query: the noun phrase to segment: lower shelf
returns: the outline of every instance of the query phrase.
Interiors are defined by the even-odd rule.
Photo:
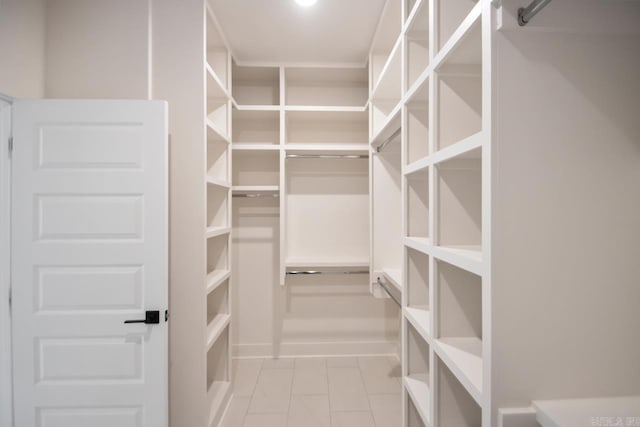
[[[423,308],[419,307],[404,307],[404,312],[405,316],[426,342],[431,343],[432,332],[431,331],[431,319],[430,317],[431,313],[427,307]]]
[[[230,315],[226,314],[219,314],[211,321],[207,327],[207,351],[211,348],[222,334],[222,333],[229,324],[231,319]]]
[[[209,405],[209,427],[216,426],[219,421],[225,407],[231,396],[231,383],[227,381],[214,381],[209,387],[207,393],[207,398]]]
[[[404,377],[403,380],[404,385],[414,405],[423,421],[424,425],[431,425],[430,416],[430,398],[431,392],[429,386],[429,380],[427,374],[422,374],[420,375],[413,375],[408,377]]]
[[[474,337],[464,338],[444,338],[437,340],[434,344],[434,348],[437,354],[473,398],[478,405],[482,406],[482,388],[483,372],[482,349],[482,340]]]

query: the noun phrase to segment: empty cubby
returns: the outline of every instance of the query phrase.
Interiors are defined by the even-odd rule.
[[[438,17],[437,21],[438,25],[437,31],[438,35],[438,48],[440,49],[444,46],[471,11],[478,2],[478,0],[438,0],[437,8],[438,12]]]
[[[429,370],[430,368],[430,348],[428,344],[413,326],[410,322],[407,322],[407,375],[410,380],[416,381],[419,386],[429,388],[431,382]]]
[[[240,105],[269,105],[274,106],[280,104],[280,80],[278,67],[251,67],[239,66],[234,63],[232,68],[233,78],[232,94],[236,102]]]
[[[429,291],[430,286],[429,279],[429,256],[423,253],[410,248],[406,248],[406,259],[407,307],[420,310],[430,310]]]
[[[248,111],[235,109],[232,116],[233,128],[233,144],[237,145],[242,144],[255,144],[280,145],[280,111]]]
[[[215,129],[218,132],[225,136],[229,136],[229,114],[230,104],[226,99],[220,98],[207,98],[207,118]]]
[[[218,180],[228,181],[229,161],[228,144],[217,141],[207,140],[207,176],[214,178]]]
[[[406,195],[407,211],[406,209],[407,220],[406,224],[408,237],[425,238],[429,238],[429,183],[427,170],[420,171],[406,176]]]
[[[207,273],[210,274],[214,272],[229,270],[229,250],[228,252],[229,237],[226,233],[225,234],[207,239]]]
[[[406,398],[407,412],[407,423],[408,427],[426,427],[427,425],[422,420],[416,407],[411,398]]]
[[[248,151],[236,150],[233,156],[233,173],[232,182],[234,187],[239,186],[275,186],[279,185],[279,151]]]
[[[287,132],[286,143],[291,144],[336,144],[340,145],[361,144],[367,144],[368,140],[367,124],[367,112],[342,112],[320,111],[289,111],[286,116],[287,120],[286,128]]]
[[[481,149],[477,148],[463,155],[439,164],[437,168],[437,183],[438,207],[437,224],[439,245],[444,246],[479,251],[482,243],[482,168]]]
[[[477,23],[444,62],[437,70],[437,103],[439,115],[437,138],[437,146],[439,150],[445,148],[477,133],[482,130],[482,46],[481,25]]]
[[[442,338],[469,338],[475,340],[482,340],[482,281],[481,277],[442,261],[436,261],[437,303],[438,328],[437,337]]]
[[[409,100],[406,105],[406,163],[410,164],[425,157],[429,154],[429,98],[428,81],[425,81],[416,91]]]
[[[229,279],[226,279],[207,295],[207,324],[212,324],[216,318],[229,314]]]
[[[366,104],[368,96],[368,76],[366,68],[285,68],[286,92],[286,105],[291,106],[356,106],[360,107]]]
[[[207,365],[207,389],[210,396],[214,397],[216,393],[217,389],[222,389],[230,379],[229,365],[228,360],[229,353],[228,340],[228,328],[225,329],[220,336],[207,351],[206,361]]]
[[[482,412],[481,408],[449,369],[440,359],[436,358],[435,368],[437,372],[437,387],[436,406],[437,421],[436,425],[446,426],[467,427],[480,427],[482,423],[481,420]]]
[[[407,89],[411,88],[418,78],[425,70],[429,64],[429,8],[428,1],[423,1],[419,4],[414,18],[406,34],[406,66]]]
[[[228,208],[228,195],[229,191],[228,188],[209,184],[207,187],[207,227],[229,227]]]

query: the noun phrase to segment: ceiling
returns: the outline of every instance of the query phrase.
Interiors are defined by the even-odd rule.
[[[208,0],[237,61],[241,63],[306,64],[352,64],[365,65],[371,41],[384,5],[385,0],[318,0],[316,4],[310,7],[301,7],[293,0]]]

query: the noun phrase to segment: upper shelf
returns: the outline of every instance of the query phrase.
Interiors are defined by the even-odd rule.
[[[248,108],[257,109],[263,109],[268,106],[279,106],[280,102],[280,71],[278,67],[249,67],[239,66],[234,63],[232,69],[233,76],[232,93],[234,99],[238,106],[254,106]]]
[[[285,105],[290,106],[344,107],[352,107],[361,108],[366,105],[368,95],[367,84],[367,68],[285,68]]]

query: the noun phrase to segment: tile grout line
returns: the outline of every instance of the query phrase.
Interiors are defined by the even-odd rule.
[[[257,374],[255,383],[252,390],[251,395],[249,399],[249,404],[246,410],[242,419],[242,426],[244,426],[246,418],[249,413],[249,408],[251,407],[251,403],[253,400],[254,395],[256,390],[258,381],[264,364],[264,359],[259,359],[261,360],[260,367]]]
[[[376,426],[376,422],[374,417],[372,408],[369,396],[370,396],[366,387],[366,384],[364,380],[364,376],[362,371],[362,367],[360,363],[360,358],[359,356],[356,360],[358,368],[358,370],[365,392],[367,399],[367,404],[369,407],[369,411],[374,422],[374,426]]]

